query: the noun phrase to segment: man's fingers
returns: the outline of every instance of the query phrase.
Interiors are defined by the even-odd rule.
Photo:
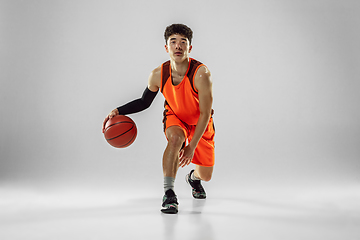
[[[188,160],[184,160],[180,166],[181,167],[183,168],[184,167],[190,164],[191,160],[190,162],[190,159],[186,159]]]
[[[179,153],[179,159],[181,160],[184,154],[184,150],[182,149]]]
[[[179,157],[179,166],[182,167],[184,160],[182,157]]]
[[[182,164],[178,165],[183,168],[185,166],[185,162],[184,161],[180,163]]]
[[[191,159],[189,158],[184,157],[180,159],[179,164],[180,167],[184,167],[190,164],[191,163]]]
[[[109,120],[109,116],[107,116],[104,121],[103,124],[102,132],[104,133],[105,129],[106,122]]]

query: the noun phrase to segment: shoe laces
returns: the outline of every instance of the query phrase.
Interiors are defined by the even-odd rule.
[[[170,204],[174,203],[178,204],[177,199],[177,197],[175,196],[171,196],[173,197],[167,197],[164,203],[165,204]]]

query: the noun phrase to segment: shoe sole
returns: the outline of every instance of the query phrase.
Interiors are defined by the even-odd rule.
[[[178,212],[179,211],[175,208],[171,207],[170,208],[162,209],[161,210],[162,213],[169,214],[177,214]]]
[[[206,199],[206,195],[205,197],[201,196],[199,197],[195,197],[194,195],[192,196],[196,199]]]

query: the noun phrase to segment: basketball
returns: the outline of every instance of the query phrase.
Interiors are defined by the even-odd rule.
[[[105,127],[104,135],[107,142],[112,146],[116,148],[124,148],[130,146],[134,141],[137,135],[137,129],[135,124],[133,120],[130,118],[126,116],[122,115],[117,115],[107,121]]]

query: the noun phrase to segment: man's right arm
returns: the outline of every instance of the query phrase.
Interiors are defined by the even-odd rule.
[[[161,81],[161,67],[157,67],[159,68],[154,69],[151,73],[148,80],[148,85],[143,94],[141,98],[132,101],[111,111],[105,119],[103,123],[103,127],[102,131],[104,132],[105,125],[108,120],[117,115],[125,115],[135,113],[142,111],[146,109],[150,106],[157,94],[160,87],[159,88]]]
[[[143,93],[142,97],[126,104],[117,108],[118,112],[118,114],[123,115],[125,115],[135,113],[142,111],[146,109],[150,106],[157,94],[159,89],[160,84],[161,72],[161,67],[158,67],[152,71],[148,79],[148,85],[144,92]]]

